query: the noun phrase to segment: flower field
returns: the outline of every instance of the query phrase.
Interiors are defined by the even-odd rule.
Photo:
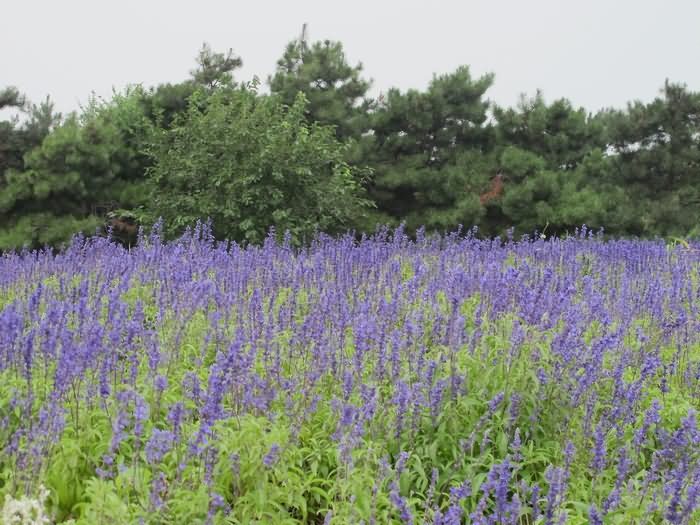
[[[64,252],[9,254],[0,257],[0,505],[8,522],[20,498],[41,498],[48,523],[104,524],[295,523],[324,524],[700,524],[700,433],[697,414],[700,398],[700,251],[659,241],[605,241],[583,230],[568,239],[480,240],[469,234],[409,239],[399,230],[361,239],[320,237],[302,250],[269,239],[261,248],[214,243],[203,227],[172,243],[161,243],[157,230],[130,251],[101,239],[78,239]]]

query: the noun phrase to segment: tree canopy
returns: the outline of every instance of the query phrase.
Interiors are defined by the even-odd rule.
[[[289,43],[283,55],[277,63],[276,73],[268,78],[271,92],[278,95],[284,103],[290,105],[294,103],[299,92],[303,92],[308,102],[304,112],[309,121],[334,126],[337,138],[341,140],[356,138],[367,129],[368,121],[367,115],[368,101],[366,97],[371,81],[362,78],[362,63],[353,66],[348,63],[341,43],[327,40],[309,45],[303,40],[296,40]]]
[[[150,212],[153,219],[163,217],[167,232],[175,233],[203,218],[211,219],[214,233],[219,237],[254,243],[262,241],[270,227],[289,232],[295,241],[310,236],[316,231],[340,231],[349,227],[369,204],[363,197],[359,170],[348,165],[343,159],[343,146],[336,138],[332,128],[315,123],[310,124],[305,120],[306,99],[300,93],[291,107],[286,106],[275,96],[259,96],[253,87],[244,86],[216,92],[208,97],[200,90],[190,96],[188,109],[171,129],[156,131],[149,152],[154,164],[149,170],[152,187]]]
[[[608,109],[592,114],[563,97],[549,102],[541,91],[523,97],[515,107],[498,107],[487,98],[496,78],[491,74],[473,77],[468,65],[434,76],[426,89],[391,89],[373,98],[361,61],[352,65],[341,42],[329,40],[309,42],[305,34],[287,45],[267,81],[271,93],[261,94],[257,77],[247,82],[234,78],[244,61],[232,51],[218,52],[205,43],[198,52],[188,78],[154,86],[134,86],[64,117],[57,114],[49,97],[36,106],[11,85],[0,89],[0,110],[12,109],[15,115],[0,121],[0,250],[62,244],[78,231],[92,234],[122,216],[148,227],[162,216],[166,233],[173,235],[201,220],[211,219],[216,237],[251,243],[263,241],[269,229],[288,230],[297,241],[316,231],[372,231],[380,226],[405,224],[408,232],[420,228],[442,231],[477,225],[483,234],[548,232],[564,234],[584,224],[618,236],[700,236],[700,94],[679,83],[666,81],[658,97],[648,102],[633,101],[622,109]]]

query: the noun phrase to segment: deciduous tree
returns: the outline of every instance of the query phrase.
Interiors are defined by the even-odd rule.
[[[347,229],[369,204],[362,196],[359,172],[344,161],[344,149],[330,127],[307,123],[305,116],[307,102],[300,93],[291,107],[286,107],[276,96],[259,96],[253,85],[215,91],[211,96],[200,90],[190,98],[189,109],[171,129],[156,131],[150,151],[154,164],[150,171],[152,186],[151,217],[163,217],[167,233],[176,233],[200,219],[211,219],[216,237],[255,243],[262,241],[271,226],[280,232],[289,231],[296,240],[311,236],[315,229],[330,232]]]

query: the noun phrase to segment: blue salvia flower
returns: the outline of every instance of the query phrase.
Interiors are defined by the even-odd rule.
[[[394,480],[391,484],[390,499],[395,508],[399,511],[400,518],[405,525],[413,525],[414,519],[411,509],[406,499],[400,495],[397,483]]]
[[[516,463],[522,461],[523,458],[521,453],[522,445],[520,433],[520,428],[516,428],[513,439],[510,446],[513,454],[513,459]]]
[[[165,498],[167,494],[168,487],[166,475],[162,472],[158,472],[151,480],[150,503],[152,511],[160,511],[165,504]]]
[[[396,437],[400,437],[401,434],[404,428],[404,423],[407,413],[408,408],[411,397],[411,392],[407,383],[402,381],[398,383],[393,401],[396,407]]]
[[[589,519],[591,525],[603,525],[603,516],[594,503],[589,509]]]
[[[157,375],[154,380],[154,386],[157,392],[161,393],[166,389],[168,385],[168,381],[166,376],[161,375]]]
[[[550,486],[547,494],[545,512],[545,525],[554,525],[555,514],[562,504],[564,500],[566,491],[566,485],[565,481],[566,475],[565,469],[558,467],[554,467],[550,465],[545,472],[545,478]]]
[[[488,402],[488,411],[491,415],[496,412],[497,409],[502,402],[505,397],[505,392],[500,392]]]
[[[439,475],[438,469],[434,467],[431,472],[431,477],[429,486],[426,495],[424,507],[424,513],[426,516],[433,506],[433,500],[435,496],[435,492]]]
[[[149,405],[141,396],[135,393],[133,397],[135,406],[134,413],[134,433],[137,438],[139,438],[143,435],[144,429],[144,422],[149,418]]]
[[[516,424],[519,416],[521,405],[522,397],[517,393],[513,393],[510,397],[510,404],[508,412],[508,426],[511,427]]]
[[[605,441],[605,433],[602,424],[599,424],[594,434],[594,438],[593,457],[591,463],[591,467],[596,474],[600,474],[605,468],[608,460],[606,459],[607,453]]]
[[[691,479],[686,490],[685,502],[683,506],[682,514],[682,518],[687,523],[691,523],[689,521],[692,517],[694,512],[700,507],[700,469],[696,465],[694,474]]]
[[[275,443],[271,447],[268,451],[263,458],[263,463],[267,468],[271,468],[277,462],[279,458],[280,448],[279,444]]]
[[[0,416],[0,460],[12,465],[18,484],[29,483],[43,472],[66,423],[84,424],[86,413],[109,412],[113,433],[95,475],[110,479],[134,458],[120,459],[132,450],[153,462],[162,461],[172,433],[172,449],[188,443],[192,457],[178,458],[178,482],[191,460],[205,463],[195,482],[215,483],[213,466],[219,457],[215,428],[233,418],[278,417],[282,404],[293,442],[300,438],[304,424],[331,399],[337,398],[338,448],[344,461],[363,445],[363,437],[420,430],[426,414],[435,422],[445,408],[446,387],[456,405],[469,394],[460,354],[472,355],[483,367],[512,365],[525,357],[539,378],[528,413],[532,429],[541,428],[550,402],[563,407],[568,414],[550,430],[558,432],[581,428],[577,441],[590,443],[589,474],[602,475],[616,461],[617,477],[601,507],[588,509],[590,522],[638,497],[668,521],[690,525],[697,504],[698,416],[690,412],[678,428],[660,417],[660,403],[644,411],[649,390],[696,392],[700,368],[686,353],[699,342],[696,270],[698,258],[694,252],[669,251],[663,242],[591,241],[587,229],[568,239],[507,242],[455,235],[412,242],[401,232],[362,238],[321,236],[302,250],[279,246],[269,237],[262,248],[213,243],[208,226],[200,224],[174,243],[164,244],[157,232],[130,253],[104,242],[81,238],[58,256],[45,251],[0,256],[0,297],[11,299],[0,307],[0,371],[24,379],[21,393],[9,394]],[[563,472],[551,471],[542,499],[538,488],[504,491],[495,469],[472,509],[474,523],[509,522],[526,500],[537,518],[542,505],[549,522],[561,523],[574,450],[566,451]],[[504,400],[492,399],[477,422],[457,439],[469,450],[481,438],[482,450],[490,446],[494,417]],[[414,519],[456,520],[460,510],[442,494],[435,494]],[[191,356],[182,349],[195,315],[208,323]],[[507,433],[513,432],[524,415],[514,393],[502,422]],[[499,337],[502,317],[516,315],[506,348],[494,348],[488,338]],[[537,433],[528,429],[523,437],[516,432],[511,443],[511,478],[524,440],[535,441]],[[166,409],[167,430],[161,419],[160,394],[169,389],[184,399]],[[350,359],[343,352],[346,333],[354,334],[355,354]],[[475,313],[463,314],[462,301],[479,296]],[[648,468],[641,449],[656,444]],[[480,377],[468,377],[475,396],[481,391]],[[185,367],[180,376],[164,366],[172,362]],[[143,372],[152,383],[153,391],[143,392]],[[579,427],[570,427],[580,408],[583,418]],[[639,487],[626,481],[641,474],[646,469]],[[375,485],[372,521],[378,517]],[[402,275],[404,265],[410,266],[413,276]],[[591,260],[584,277],[582,259]],[[539,349],[551,336],[551,349]],[[280,289],[288,296],[279,305]],[[47,276],[57,285],[44,286]]]
[[[445,525],[459,525],[461,522],[463,513],[462,502],[471,495],[471,481],[467,480],[457,487],[452,487],[450,490],[450,504],[445,514],[441,518],[441,523]]]
[[[151,464],[155,464],[160,462],[166,453],[170,451],[173,445],[175,438],[175,433],[165,430],[154,429],[150,438],[146,444],[145,450],[147,461]]]
[[[175,402],[170,408],[167,416],[167,420],[172,426],[174,438],[175,440],[179,440],[181,433],[181,428],[185,412],[185,408],[183,402]]]
[[[660,404],[658,400],[654,399],[650,408],[645,412],[642,424],[635,432],[633,443],[636,450],[638,451],[646,438],[646,435],[649,429],[653,425],[657,425],[660,421]]]
[[[219,511],[223,511],[226,515],[230,510],[230,508],[223,496],[217,493],[212,493],[210,497],[209,504],[209,508],[207,516],[207,519],[205,523],[210,524],[214,523],[213,522],[214,517]]]

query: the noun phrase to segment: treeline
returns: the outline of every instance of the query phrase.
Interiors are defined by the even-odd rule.
[[[261,93],[259,80],[240,82],[233,77],[243,60],[231,52],[219,53],[204,45],[189,78],[179,83],[130,88],[106,101],[92,100],[85,108],[64,118],[55,112],[49,99],[38,105],[28,103],[14,87],[0,91],[0,108],[17,107],[25,117],[0,122],[0,249],[62,244],[79,230],[89,234],[109,226],[124,242],[133,242],[137,223],[147,227],[162,217],[166,235],[175,235],[199,219],[211,219],[215,236],[245,242],[261,242],[271,227],[300,241],[317,231],[374,231],[378,225],[405,223],[409,231],[420,227],[441,231],[476,225],[483,234],[547,232],[561,234],[585,224],[617,236],[696,236],[700,231],[700,94],[667,81],[657,99],[591,114],[563,99],[547,103],[540,92],[512,108],[502,108],[487,101],[494,76],[472,77],[467,66],[433,78],[426,91],[392,89],[375,99],[368,97],[370,81],[363,77],[361,64],[349,65],[340,42],[291,41],[267,82],[270,94]]]

